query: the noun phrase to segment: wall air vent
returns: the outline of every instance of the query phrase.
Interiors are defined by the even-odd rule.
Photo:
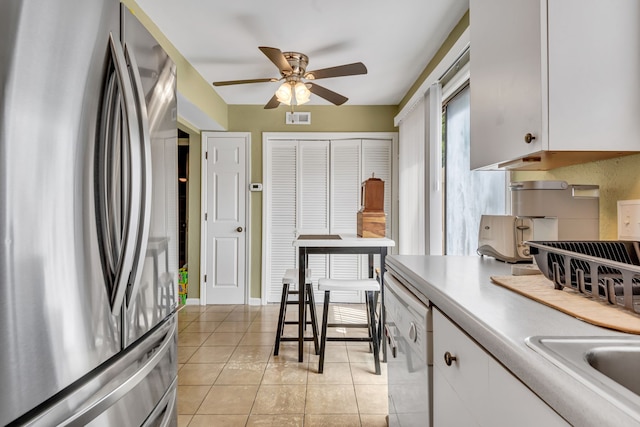
[[[288,124],[311,125],[311,112],[286,112],[286,119],[285,123]]]

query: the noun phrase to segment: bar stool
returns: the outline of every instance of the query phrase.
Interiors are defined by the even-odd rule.
[[[297,285],[298,281],[299,269],[287,269],[282,280],[283,285],[278,322],[275,344],[274,355],[278,356],[279,352],[280,341],[298,341],[298,337],[283,337],[284,324],[298,324],[300,319],[296,321],[285,321],[287,305],[293,304],[298,305],[300,299],[309,306],[310,320],[305,319],[305,329],[308,324],[311,324],[312,328],[313,337],[305,337],[304,340],[313,340],[316,355],[319,351],[317,318],[316,315],[314,297],[310,269],[306,269],[305,276],[305,286],[302,288],[298,287],[298,290],[290,290],[291,285]],[[300,295],[300,289],[304,290],[303,297],[293,300],[288,299],[288,295]]]
[[[369,279],[353,280],[322,278],[318,282],[318,287],[320,291],[324,291],[323,318],[320,346],[318,373],[323,373],[324,358],[327,341],[357,341],[370,342],[373,348],[373,352],[375,367],[375,374],[381,375],[379,352],[379,341],[376,324],[376,302],[381,289],[380,285],[376,279]],[[328,315],[331,291],[364,291],[366,296],[367,316],[367,324],[340,323],[328,323]],[[368,328],[368,337],[327,337],[327,327],[337,327],[335,326],[349,328]]]

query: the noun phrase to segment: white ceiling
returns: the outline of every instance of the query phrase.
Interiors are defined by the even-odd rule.
[[[297,51],[310,56],[307,71],[362,61],[368,69],[367,75],[323,79],[317,83],[349,98],[345,105],[397,105],[418,77],[452,29],[468,8],[469,0],[300,0],[296,1],[268,0],[135,0],[138,4],[183,55],[208,82],[244,79],[280,77],[277,67],[259,50],[258,46],[274,47],[284,51]],[[280,84],[270,82],[220,87],[214,88],[227,104],[266,104]],[[328,102],[312,94],[310,105],[332,105]]]

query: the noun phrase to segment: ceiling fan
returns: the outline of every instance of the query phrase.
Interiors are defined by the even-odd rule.
[[[336,105],[341,105],[347,101],[346,97],[316,84],[313,80],[335,77],[366,74],[367,70],[364,64],[360,62],[316,70],[307,72],[308,59],[307,55],[296,52],[282,52],[278,48],[266,47],[258,47],[277,67],[281,73],[281,78],[266,78],[213,82],[213,86],[223,86],[241,84],[284,81],[275,94],[263,108],[268,109],[277,108],[281,102],[290,105],[301,105],[309,100],[310,93],[317,95]]]

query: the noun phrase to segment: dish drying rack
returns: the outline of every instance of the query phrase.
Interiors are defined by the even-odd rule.
[[[538,267],[544,275],[554,283],[555,289],[561,290],[565,287],[569,287],[579,292],[624,308],[633,312],[640,314],[640,246],[639,242],[619,241],[527,241]]]

